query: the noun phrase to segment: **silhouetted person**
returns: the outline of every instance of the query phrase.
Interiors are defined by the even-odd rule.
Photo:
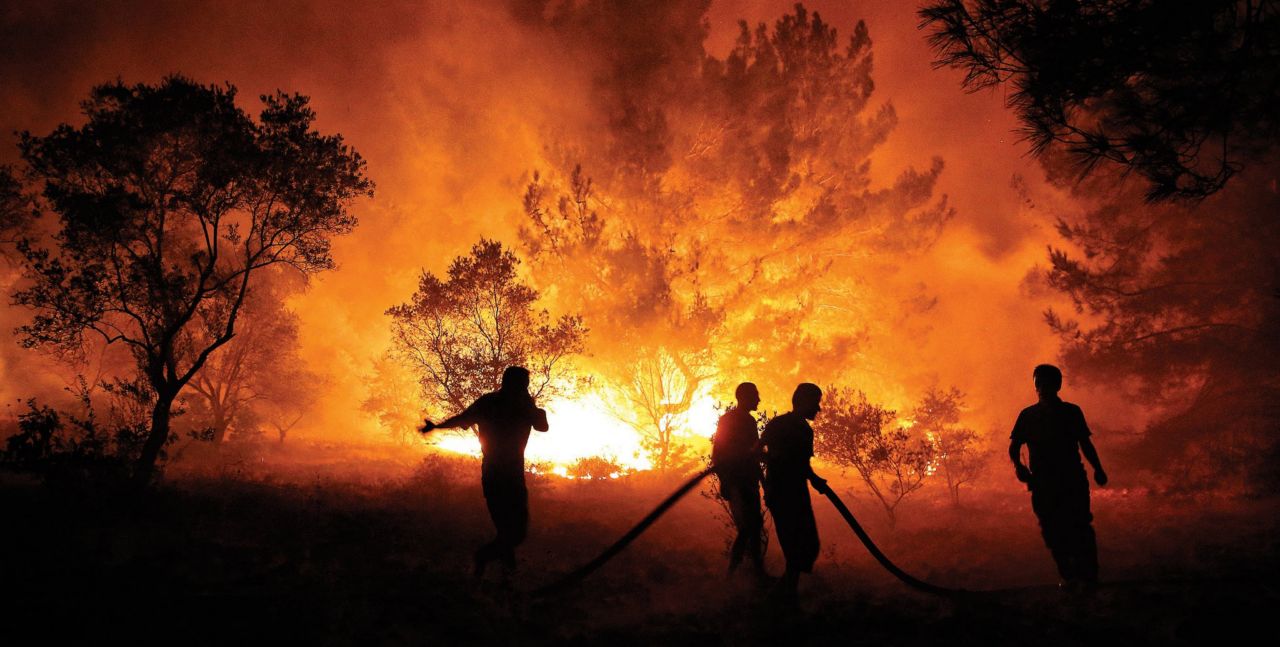
[[[712,463],[719,481],[721,495],[728,504],[731,516],[738,532],[730,551],[729,573],[734,572],[745,556],[750,560],[756,576],[762,580],[765,576],[761,538],[763,523],[759,490],[762,475],[758,445],[757,421],[751,413],[758,407],[760,400],[757,388],[753,383],[741,383],[734,392],[738,404],[724,413],[719,419],[712,449]]]
[[[793,410],[775,418],[766,425],[761,438],[766,463],[765,500],[771,512],[779,543],[786,561],[786,569],[778,590],[784,602],[794,603],[800,574],[811,572],[819,550],[819,540],[808,487],[811,482],[819,493],[827,492],[826,481],[815,475],[809,463],[813,453],[813,431],[808,422],[814,419],[820,410],[821,390],[813,383],[801,383],[792,396]]]
[[[461,413],[436,424],[427,419],[420,431],[425,434],[437,428],[456,428],[478,426],[482,455],[482,488],[490,515],[496,529],[496,538],[476,551],[474,562],[476,578],[482,577],[488,562],[499,559],[509,574],[515,568],[515,549],[526,537],[528,522],[528,498],[524,474],[524,452],[532,429],[547,432],[548,424],[545,411],[537,407],[528,390],[530,379],[528,370],[513,365],[504,371],[500,390],[483,395]]]
[[[1018,480],[1027,483],[1032,495],[1032,507],[1038,519],[1043,538],[1055,561],[1065,589],[1091,591],[1097,582],[1097,549],[1090,508],[1089,484],[1080,457],[1081,452],[1093,467],[1095,480],[1099,486],[1105,486],[1108,480],[1090,438],[1090,431],[1079,406],[1061,400],[1058,395],[1062,382],[1062,374],[1056,366],[1044,364],[1035,367],[1032,378],[1040,400],[1020,413],[1012,431],[1009,452]],[[1025,444],[1028,448],[1030,466],[1024,465],[1021,459],[1021,447]]]

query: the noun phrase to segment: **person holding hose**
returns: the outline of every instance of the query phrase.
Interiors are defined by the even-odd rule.
[[[783,603],[795,604],[800,573],[811,573],[819,551],[819,539],[809,491],[810,484],[821,494],[828,492],[827,482],[813,472],[810,462],[813,452],[813,430],[809,423],[819,413],[822,393],[817,384],[801,383],[795,390],[792,397],[793,411],[777,416],[768,423],[761,437],[766,467],[764,484],[765,500],[773,518],[778,540],[786,561],[786,569],[778,585],[777,594]]]

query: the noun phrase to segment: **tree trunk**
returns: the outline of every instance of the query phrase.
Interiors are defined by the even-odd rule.
[[[215,446],[220,446],[224,441],[229,424],[227,417],[220,406],[215,406],[214,411],[213,429],[214,433],[213,438],[213,442]]]
[[[954,507],[959,507],[959,485],[954,479],[949,468],[944,465],[944,469],[947,480],[947,485],[951,495],[952,503]]]
[[[152,413],[150,431],[135,467],[135,480],[141,485],[146,485],[150,483],[158,457],[168,439],[170,428],[171,407],[176,395],[165,392],[159,392]]]

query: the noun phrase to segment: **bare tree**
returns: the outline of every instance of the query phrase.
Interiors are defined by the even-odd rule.
[[[679,433],[685,424],[684,416],[690,408],[698,391],[712,376],[704,356],[657,348],[646,353],[627,367],[631,378],[621,384],[629,410],[617,413],[641,434],[641,446],[649,456],[655,468],[661,471],[683,471],[696,461],[687,444],[681,441]]]

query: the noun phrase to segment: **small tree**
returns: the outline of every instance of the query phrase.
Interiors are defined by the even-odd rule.
[[[221,351],[210,358],[188,385],[195,397],[188,414],[204,419],[212,430],[214,443],[223,443],[229,430],[243,431],[242,427],[252,419],[258,418],[270,408],[290,407],[284,400],[307,400],[312,397],[304,391],[316,382],[305,368],[297,354],[298,338],[297,316],[282,304],[283,295],[271,290],[259,289],[247,298],[242,310],[238,334]]]
[[[548,312],[534,308],[540,294],[517,277],[519,259],[498,242],[483,239],[472,248],[470,256],[454,258],[445,281],[424,270],[410,302],[390,308],[386,312],[392,319],[394,355],[417,372],[423,394],[429,406],[459,411],[499,385],[503,371],[510,365],[521,365],[529,369],[535,397],[554,394],[559,387],[557,382],[572,375],[568,357],[582,351],[586,331],[579,316],[566,314],[553,322]]]
[[[581,458],[567,468],[567,476],[583,480],[605,480],[617,477],[629,471],[612,458],[601,456],[589,456]]]
[[[288,364],[285,372],[277,374],[278,379],[268,384],[263,385],[264,398],[255,411],[257,418],[270,427],[275,433],[280,444],[285,442],[286,437],[313,408],[318,400],[321,390],[326,384],[326,379],[310,370],[298,360]]]
[[[77,353],[89,335],[128,346],[155,396],[147,438],[136,461],[136,477],[147,481],[170,434],[171,411],[176,398],[220,348],[236,336],[238,316],[257,275],[266,267],[283,263],[307,274],[332,268],[331,238],[352,231],[357,221],[347,208],[358,197],[372,195],[372,183],[364,176],[365,162],[337,136],[322,135],[310,128],[315,118],[306,97],[281,93],[260,97],[265,106],[256,122],[235,104],[235,87],[204,86],[174,75],[158,85],[112,83],[96,87],[82,106],[88,122],[79,127],[63,124],[44,138],[23,132],[20,147],[30,180],[41,190],[43,212],[56,214],[57,224],[47,241],[23,239],[18,246],[29,285],[15,294],[15,302],[34,310],[34,321],[20,329],[24,345]]]
[[[876,496],[887,514],[891,527],[896,526],[896,508],[907,496],[921,488],[930,471],[934,447],[904,426],[892,426],[896,412],[870,402],[863,392],[851,389],[830,388],[824,397],[823,411],[814,423],[815,454],[843,468],[851,467],[856,470],[871,493]]]
[[[375,417],[379,427],[398,442],[407,444],[419,436],[415,431],[420,424],[424,407],[422,395],[423,390],[415,372],[407,362],[402,362],[399,353],[392,351],[375,358],[366,379],[367,393],[361,405],[361,410]]]
[[[682,471],[692,466],[696,459],[687,444],[680,439],[680,432],[686,422],[687,414],[700,387],[710,376],[704,359],[696,354],[673,351],[659,347],[648,351],[627,367],[628,379],[621,384],[626,410],[617,414],[640,433],[642,448],[659,471]]]
[[[953,504],[958,506],[961,486],[976,479],[985,465],[984,456],[977,433],[973,430],[959,425],[964,396],[956,387],[944,391],[937,388],[929,389],[913,412],[914,428],[925,435],[932,443],[936,462],[946,479],[948,488]]]

